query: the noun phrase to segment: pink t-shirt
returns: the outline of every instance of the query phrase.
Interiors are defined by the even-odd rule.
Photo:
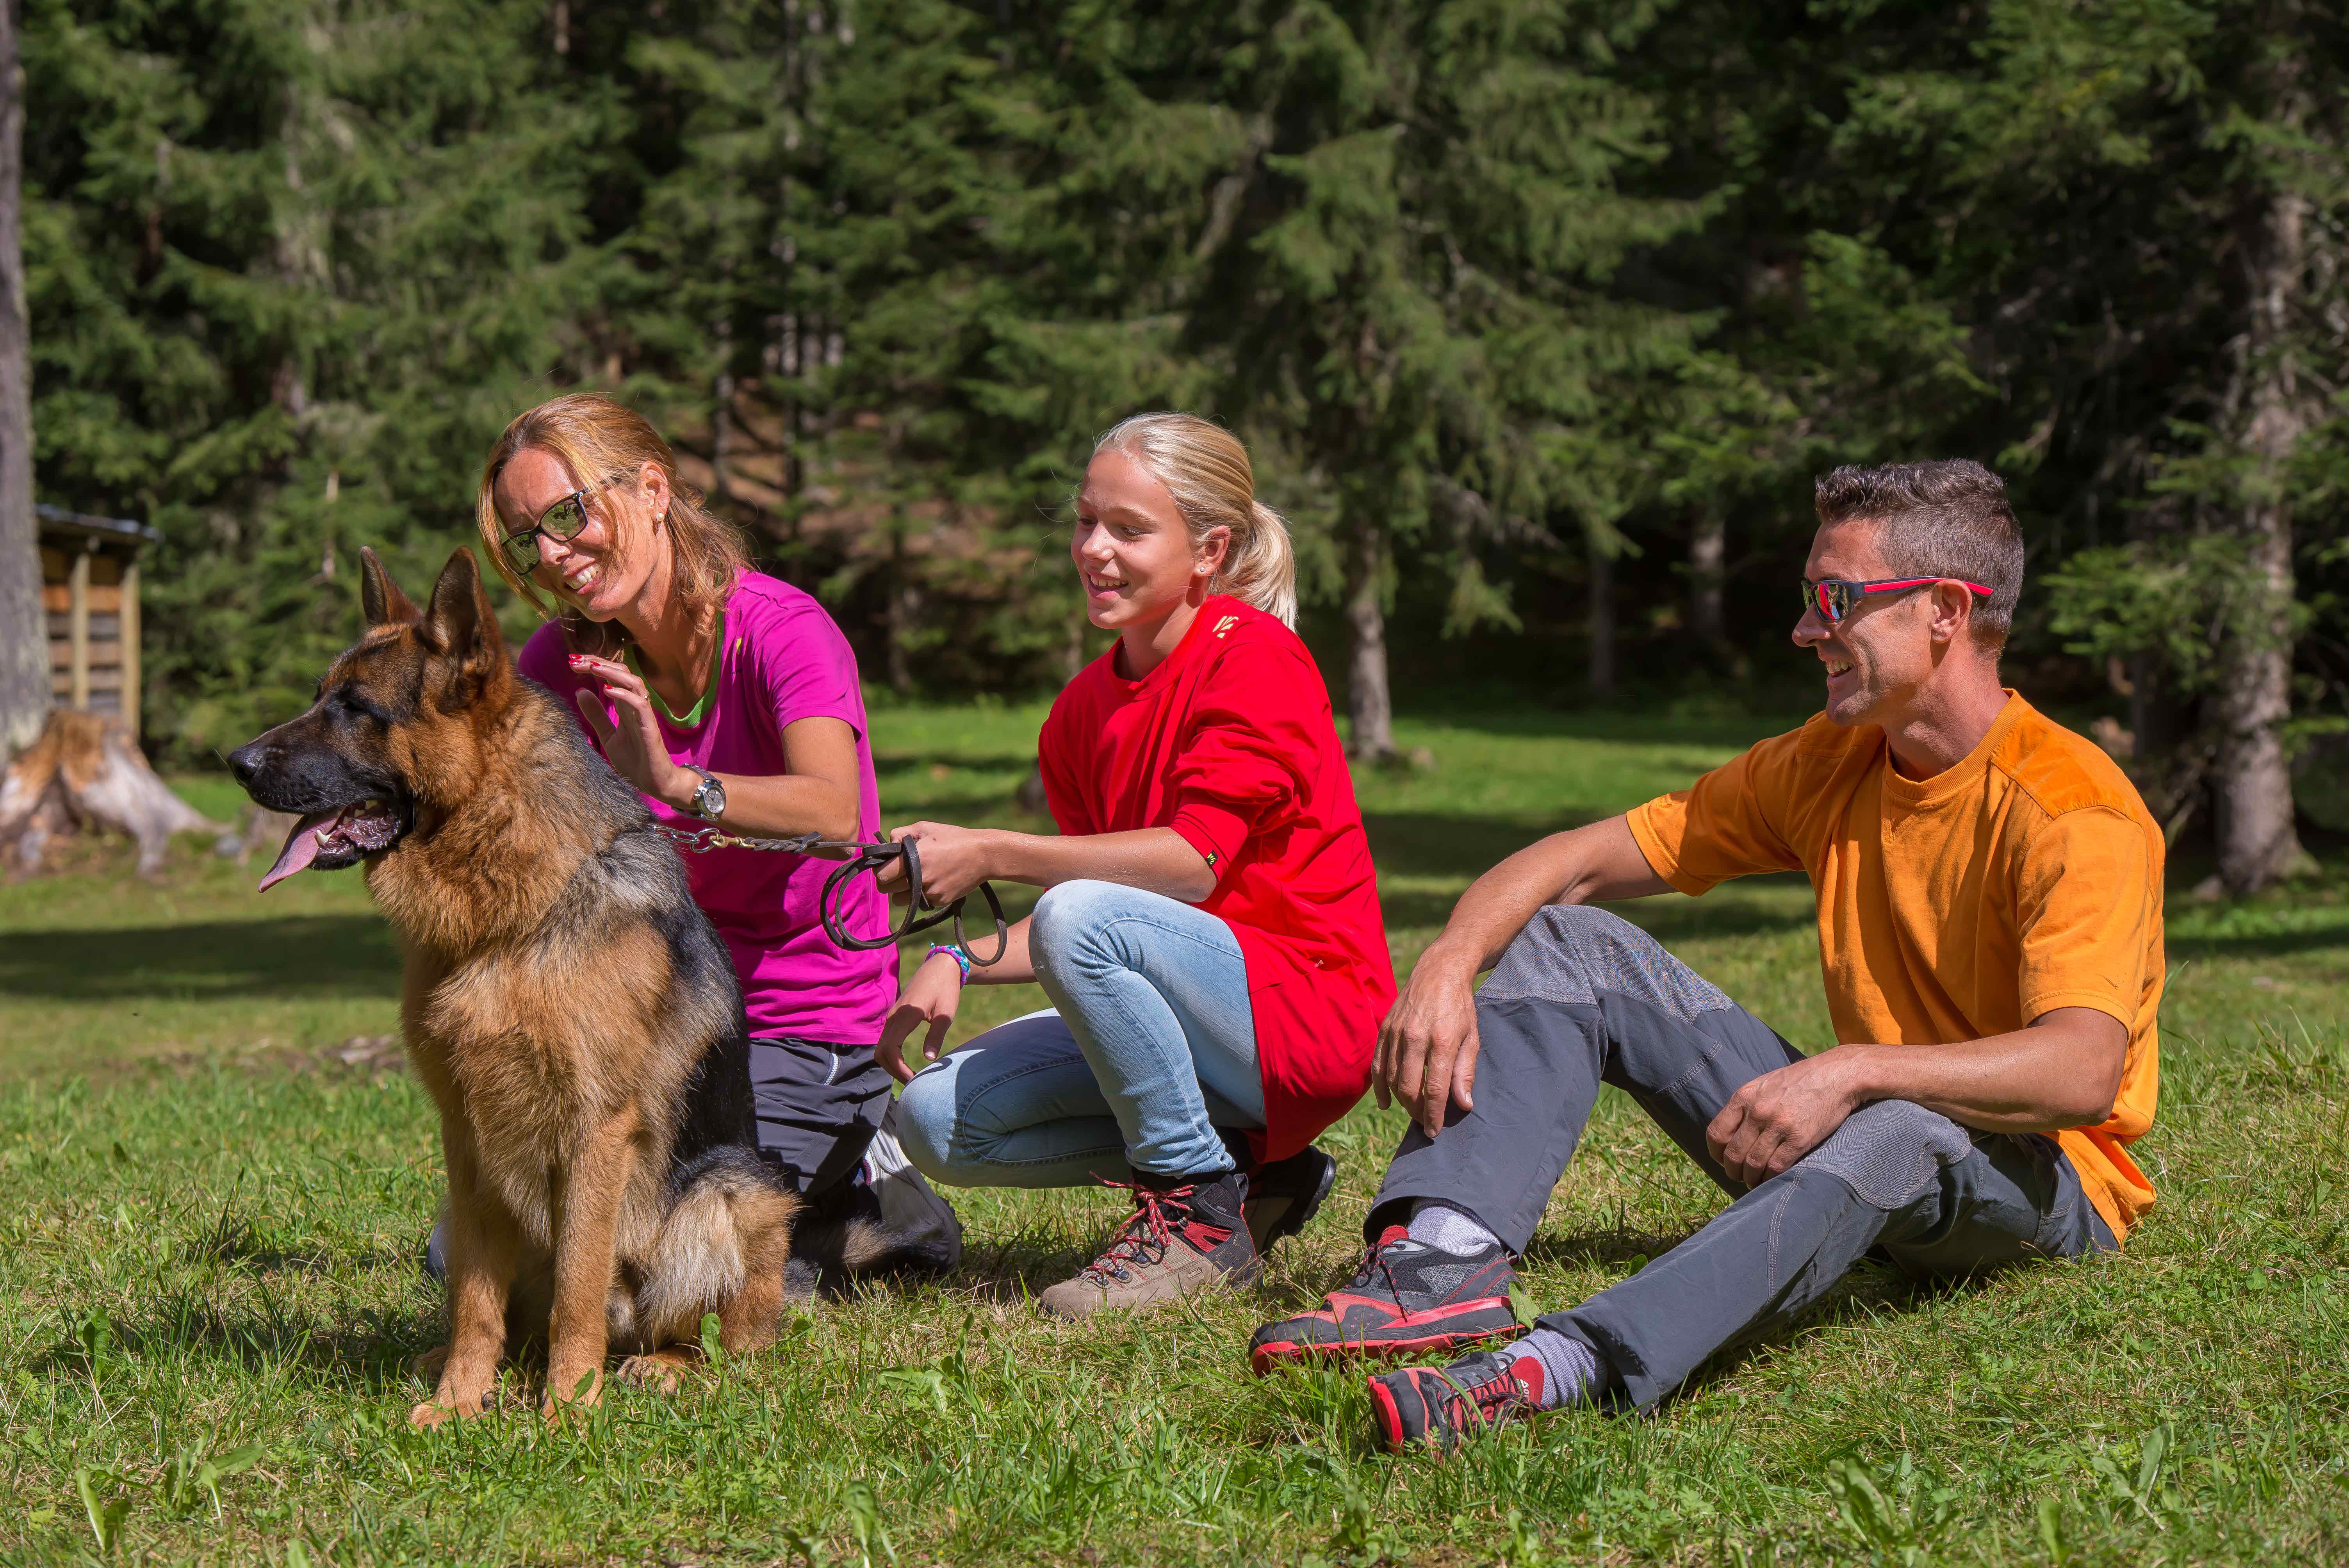
[[[823,932],[817,906],[822,887],[836,862],[788,853],[726,848],[698,853],[681,851],[694,896],[733,954],[753,1037],[797,1037],[843,1046],[873,1046],[896,993],[896,954],[888,948],[859,953],[840,949]],[[859,761],[859,837],[871,841],[880,832],[877,792],[854,655],[837,626],[813,597],[761,573],[745,572],[726,604],[718,673],[695,723],[659,722],[670,758],[723,774],[777,776],[787,772],[781,732],[789,724],[810,717],[836,717],[852,726]],[[572,673],[560,626],[550,622],[532,635],[518,659],[519,673],[548,687],[569,708],[582,682]],[[845,928],[861,936],[879,936],[888,930],[887,905],[870,875],[858,877],[841,903]],[[656,820],[689,830],[703,823],[647,797]]]

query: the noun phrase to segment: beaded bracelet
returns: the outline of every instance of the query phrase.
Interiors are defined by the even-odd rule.
[[[960,973],[960,983],[968,985],[971,966],[971,960],[959,947],[948,944],[934,944],[929,947],[926,957],[945,954],[954,958]]]

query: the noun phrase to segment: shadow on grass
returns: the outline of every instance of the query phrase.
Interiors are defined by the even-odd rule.
[[[1763,1361],[1816,1335],[1858,1326],[1879,1315],[1907,1313],[1933,1302],[1958,1298],[1983,1290],[2006,1269],[1969,1275],[1914,1276],[1883,1257],[1870,1255],[1858,1262],[1826,1295],[1789,1320],[1727,1344],[1659,1403],[1660,1408],[1697,1396],[1757,1361]],[[1599,1266],[1630,1277],[1636,1267],[1664,1255],[1696,1234],[1696,1227],[1673,1233],[1640,1231],[1618,1226],[1554,1238],[1537,1235],[1526,1249],[1526,1262],[1544,1264]],[[1566,1302],[1550,1310],[1568,1311],[1578,1303]]]
[[[26,1359],[25,1369],[36,1377],[67,1379],[104,1378],[108,1362],[117,1357],[150,1365],[170,1358],[233,1364],[243,1369],[295,1366],[351,1390],[378,1394],[409,1383],[409,1363],[417,1355],[446,1339],[439,1314],[411,1315],[369,1309],[350,1317],[330,1319],[312,1315],[231,1307],[184,1295],[149,1316],[121,1321],[108,1319],[93,1368],[91,1339],[86,1336],[60,1340]]]
[[[1528,1244],[1524,1260],[1530,1264],[1572,1267],[1590,1266],[1628,1271],[1635,1264],[1662,1256],[1695,1234],[1694,1227],[1669,1233],[1642,1231],[1619,1225],[1561,1237],[1549,1237],[1537,1233]]]
[[[1023,773],[1036,762],[1033,755],[1012,752],[909,752],[892,750],[875,751],[874,758],[876,775],[889,775],[927,770],[935,767],[978,771]]]
[[[2231,935],[2177,935],[2167,938],[2167,950],[2173,966],[2181,959],[2210,959],[2230,957],[2288,956],[2318,950],[2349,948],[2349,916],[2344,916],[2343,923],[2330,928]]]
[[[1783,908],[1733,897],[1696,900],[1670,896],[1607,906],[1668,945],[1685,939],[1754,935],[1811,929],[1816,922],[1809,906],[1790,903]],[[1449,919],[1459,897],[1454,892],[1410,891],[1383,892],[1380,900],[1387,926],[1392,931],[1441,926]]]
[[[1071,1237],[1063,1227],[1024,1224],[994,1247],[968,1253],[961,1266],[935,1283],[982,1301],[1009,1305],[1029,1302],[1044,1290],[1070,1278],[1094,1255],[1116,1221],[1111,1218],[1102,1223],[1098,1233],[1071,1243]]]
[[[230,994],[398,997],[401,963],[390,928],[373,913],[83,931],[12,933],[0,954],[0,995],[94,1002]]]
[[[1799,727],[1811,715],[1797,708],[1775,716],[1761,714],[1703,717],[1590,708],[1565,709],[1529,705],[1441,710],[1405,704],[1397,717],[1441,727],[1508,738],[1577,739],[1744,748],[1763,738]]]
[[[1580,819],[1564,818],[1538,826],[1513,817],[1461,816],[1435,813],[1371,813],[1364,816],[1364,827],[1379,870],[1385,875],[1475,876],[1548,833],[1583,824]]]

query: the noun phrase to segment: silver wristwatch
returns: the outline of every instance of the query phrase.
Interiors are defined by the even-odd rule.
[[[704,820],[716,822],[723,816],[727,803],[724,788],[716,776],[708,770],[691,763],[683,763],[684,767],[700,777],[703,782],[687,801],[687,809]]]

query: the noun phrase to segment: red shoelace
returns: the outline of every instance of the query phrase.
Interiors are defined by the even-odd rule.
[[[1101,1253],[1083,1267],[1080,1274],[1124,1280],[1131,1278],[1123,1265],[1129,1263],[1145,1266],[1163,1261],[1180,1217],[1180,1205],[1196,1188],[1155,1189],[1134,1182],[1120,1182],[1101,1178],[1102,1184],[1132,1192],[1135,1205],[1134,1212]]]

